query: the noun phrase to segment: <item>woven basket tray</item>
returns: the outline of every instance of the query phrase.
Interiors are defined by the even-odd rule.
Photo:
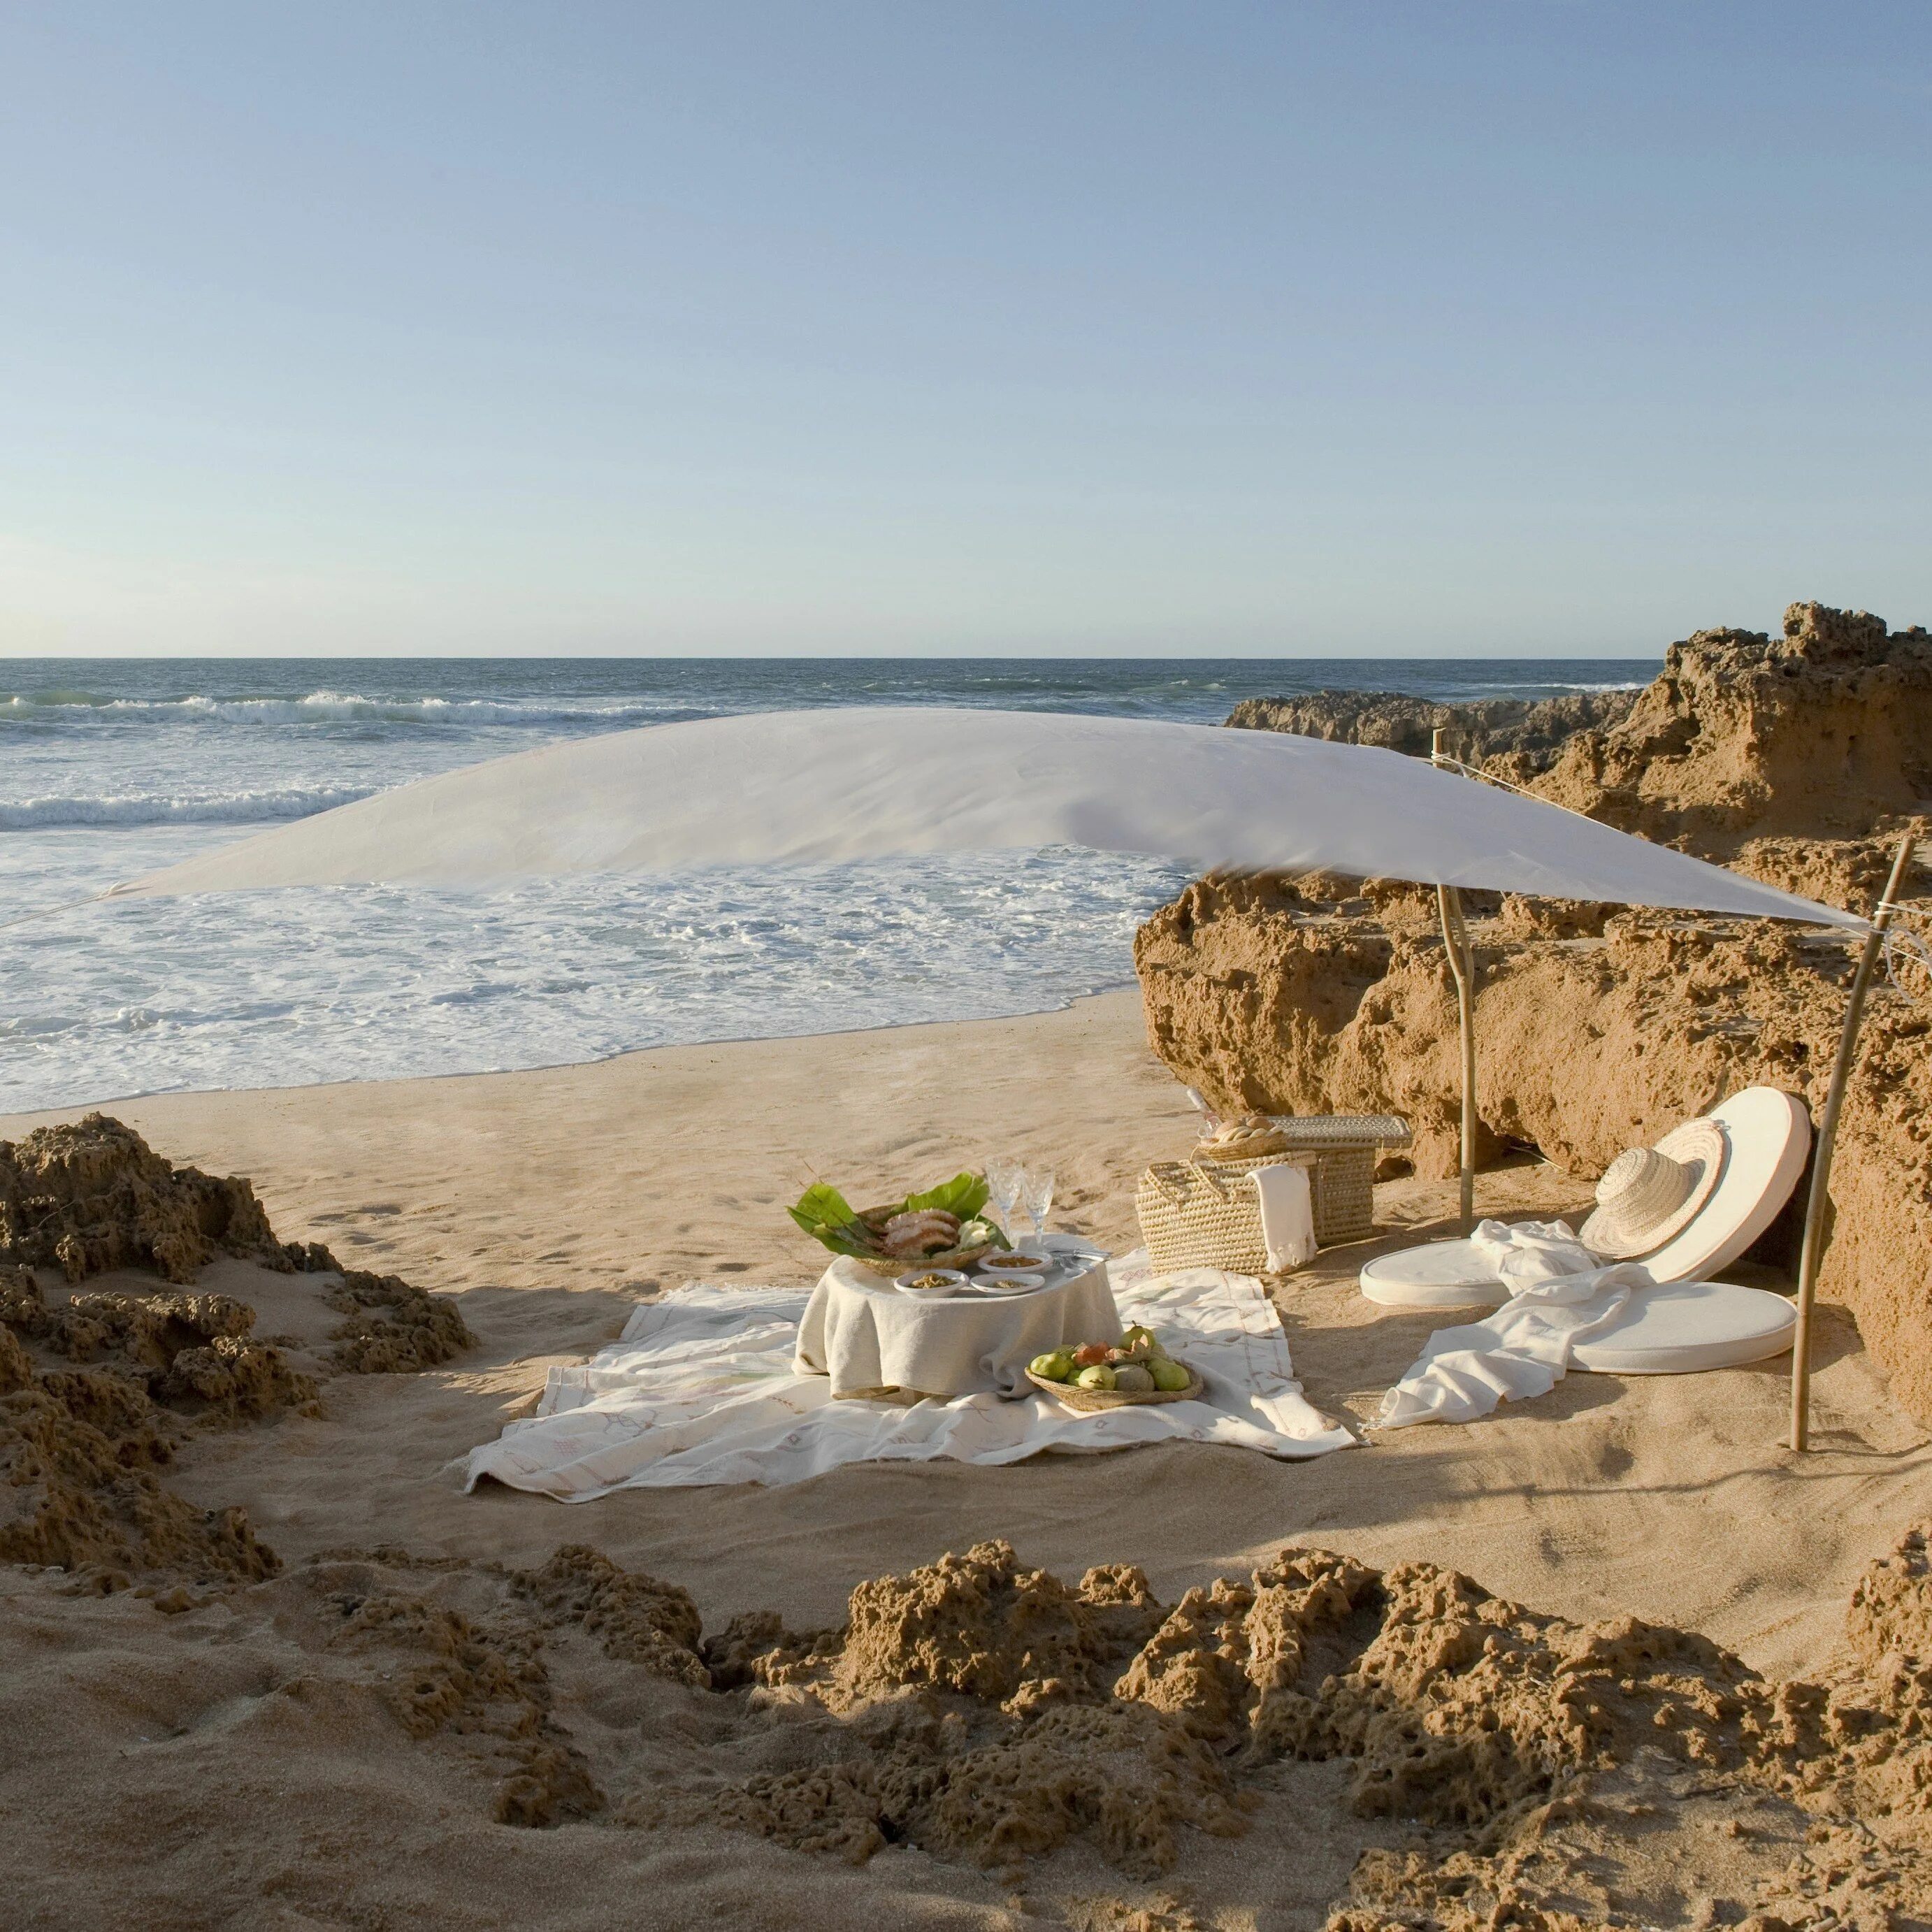
[[[1028,1378],[1035,1387],[1059,1398],[1078,1411],[1092,1412],[1121,1406],[1152,1405],[1198,1399],[1206,1387],[1203,1377],[1191,1365],[1188,1366],[1191,1380],[1186,1387],[1179,1390],[1127,1391],[1091,1390],[1051,1380],[1027,1370]]]
[[[868,1269],[893,1278],[914,1268],[939,1268],[964,1270],[992,1250],[992,1244],[982,1244],[969,1247],[958,1248],[929,1255],[908,1258],[867,1256],[848,1256]],[[901,1210],[896,1204],[860,1211],[859,1220],[875,1235],[880,1233],[886,1220]]]

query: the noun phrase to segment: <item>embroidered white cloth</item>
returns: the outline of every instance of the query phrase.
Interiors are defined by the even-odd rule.
[[[1501,1402],[1544,1395],[1567,1372],[1574,1347],[1612,1322],[1633,1295],[1656,1286],[1647,1268],[1633,1262],[1606,1267],[1561,1222],[1505,1224],[1492,1220],[1479,1224],[1471,1240],[1514,1292],[1510,1300],[1484,1321],[1437,1330],[1401,1381],[1386,1394],[1374,1426],[1384,1430],[1426,1422],[1461,1422],[1491,1413]]]
[[[538,1412],[470,1454],[466,1488],[484,1476],[568,1502],[585,1502],[624,1487],[794,1483],[851,1462],[942,1459],[1002,1465],[1048,1450],[1092,1451],[1162,1440],[1196,1440],[1252,1448],[1282,1459],[1308,1458],[1351,1445],[1353,1438],[1304,1398],[1280,1322],[1262,1284],[1252,1278],[1198,1269],[1156,1277],[1142,1251],[1111,1264],[1114,1296],[1124,1322],[1144,1323],[1204,1373],[1208,1386],[1202,1400],[1080,1414],[1040,1392],[1012,1401],[989,1393],[899,1404],[834,1398],[826,1377],[795,1373],[792,1355],[807,1290],[694,1284],[636,1310],[620,1340],[582,1366],[552,1369]]]
[[[1283,1272],[1301,1268],[1313,1260],[1318,1248],[1312,1220],[1312,1190],[1306,1166],[1304,1162],[1284,1162],[1250,1171],[1247,1177],[1256,1189],[1267,1264],[1270,1272]]]
[[[1065,1235],[1048,1235],[1032,1244],[1052,1264],[1045,1285],[1028,1294],[1000,1297],[967,1292],[934,1302],[903,1294],[884,1276],[847,1257],[835,1259],[814,1288],[798,1328],[794,1360],[799,1371],[828,1376],[834,1396],[868,1394],[888,1388],[946,1396],[992,1389],[1010,1394],[1025,1385],[1024,1365],[1034,1357],[1061,1347],[1117,1340],[1124,1326],[1111,1295],[1107,1262],[1088,1244]]]

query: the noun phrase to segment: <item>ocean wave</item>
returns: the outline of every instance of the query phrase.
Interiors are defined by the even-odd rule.
[[[130,795],[42,797],[0,803],[0,829],[34,830],[94,826],[134,826],[180,824],[244,824],[290,820],[331,809],[370,795],[375,787],[268,789],[181,797]]]
[[[321,690],[296,698],[230,697],[196,693],[166,699],[130,699],[75,689],[0,694],[0,719],[40,723],[64,722],[61,714],[80,714],[74,721],[222,722],[272,724],[342,722],[466,725],[495,724],[530,725],[662,718],[693,715],[689,705],[626,699],[607,702],[444,698],[430,695],[407,700]]]

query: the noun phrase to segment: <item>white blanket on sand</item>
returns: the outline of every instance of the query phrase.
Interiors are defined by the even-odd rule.
[[[1046,1450],[1094,1451],[1161,1440],[1196,1440],[1253,1448],[1281,1458],[1308,1458],[1350,1445],[1353,1438],[1304,1399],[1277,1316],[1262,1284],[1251,1278],[1201,1269],[1156,1277],[1140,1252],[1112,1264],[1114,1298],[1124,1323],[1143,1323],[1203,1372],[1208,1386],[1202,1400],[1079,1414],[1039,1391],[1010,1400],[988,1393],[899,1405],[874,1400],[834,1400],[825,1376],[795,1372],[793,1345],[808,1290],[694,1284],[637,1309],[620,1340],[583,1366],[551,1369],[537,1412],[470,1454],[466,1488],[484,1477],[568,1502],[588,1501],[622,1487],[795,1483],[853,1461],[952,1460],[985,1464],[1012,1462]]]
[[[1635,1262],[1606,1266],[1560,1222],[1505,1224],[1490,1220],[1478,1225],[1471,1240],[1513,1292],[1512,1298],[1485,1320],[1436,1331],[1404,1378],[1386,1394],[1373,1426],[1386,1430],[1430,1421],[1463,1422],[1490,1413],[1501,1402],[1544,1394],[1567,1372],[1573,1348],[1620,1314],[1631,1295],[1655,1286],[1648,1270]]]

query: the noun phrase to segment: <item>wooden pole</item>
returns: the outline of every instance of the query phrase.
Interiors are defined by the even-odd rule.
[[[1854,974],[1838,1052],[1816,1136],[1801,1252],[1792,1366],[1790,1446],[1798,1452],[1808,1449],[1811,1313],[1823,1245],[1830,1173],[1845,1091],[1854,1062],[1865,1002],[1896,898],[1922,828],[1915,826],[1902,839]]]
[[[1461,1232],[1466,1236],[1474,1226],[1474,1179],[1477,1126],[1475,1054],[1473,1005],[1474,964],[1457,887],[1439,884],[1437,887],[1438,914],[1456,995],[1461,1068],[1461,1114],[1459,1207]],[[1440,770],[1447,762],[1443,749],[1444,730],[1438,728],[1432,734],[1431,763]]]

